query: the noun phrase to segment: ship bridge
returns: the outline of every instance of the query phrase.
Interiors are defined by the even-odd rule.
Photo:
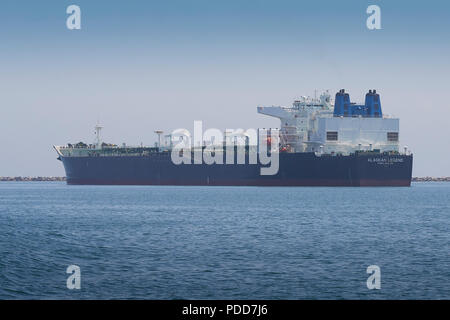
[[[327,92],[322,93],[319,98],[313,98],[305,96],[300,97],[300,99],[294,101],[291,107],[278,106],[264,107],[258,107],[257,109],[258,113],[274,117],[280,119],[280,141],[283,148],[290,152],[303,152],[307,151],[307,145],[310,133],[315,127],[314,121],[319,114],[332,116],[333,111],[331,97],[328,91]]]
[[[274,117],[280,119],[280,147],[288,152],[315,152],[319,154],[349,154],[358,151],[378,150],[382,152],[398,152],[399,146],[399,119],[384,116],[382,112],[380,95],[374,90],[369,90],[365,97],[365,104],[358,104],[350,101],[350,95],[342,89],[336,93],[333,106],[331,96],[327,91],[320,95],[319,99],[302,96],[300,100],[295,100],[291,107],[278,106],[264,107],[257,107],[258,113]]]

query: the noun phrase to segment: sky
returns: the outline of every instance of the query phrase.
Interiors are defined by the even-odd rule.
[[[352,101],[361,102],[369,89],[376,89],[380,93],[383,112],[400,118],[400,143],[407,146],[414,154],[413,176],[450,176],[450,107],[448,103],[450,64],[450,1],[368,1],[360,0],[332,1],[238,0],[129,1],[55,0],[43,1],[1,0],[0,16],[0,176],[64,176],[64,170],[52,146],[81,141],[94,142],[94,126],[98,121],[104,126],[103,138],[106,142],[151,145],[158,139],[153,131],[160,129],[169,132],[178,128],[193,129],[193,120],[202,120],[205,128],[238,128],[279,127],[279,121],[256,113],[257,105],[290,105],[295,98],[328,89],[333,93],[342,88],[349,92]],[[81,30],[69,30],[66,26],[66,8],[73,3],[81,8]],[[367,6],[377,4],[381,10],[381,30],[369,30],[366,26]]]

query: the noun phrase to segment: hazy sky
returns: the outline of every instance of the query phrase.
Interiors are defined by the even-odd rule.
[[[195,120],[203,120],[206,127],[235,128],[279,127],[278,121],[256,113],[256,105],[290,105],[293,99],[302,95],[313,95],[315,90],[346,88],[355,102],[362,101],[367,89],[377,89],[381,95],[383,112],[400,117],[400,145],[408,145],[415,155],[413,175],[450,176],[450,108],[448,96],[450,89],[450,1],[292,1],[198,0],[122,1],[63,0],[45,1],[2,0],[0,8],[0,176],[31,175],[65,175],[61,165],[51,145],[82,141],[94,142],[93,128],[98,119],[105,127],[103,135],[106,142],[136,144],[152,144],[157,140],[153,130],[191,129]],[[67,30],[66,25],[66,8],[72,4],[80,5],[82,14],[81,30]],[[372,3],[381,7],[381,30],[367,30],[366,25],[366,9]]]

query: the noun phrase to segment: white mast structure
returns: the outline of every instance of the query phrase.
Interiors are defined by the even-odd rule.
[[[153,131],[158,135],[158,148],[161,148],[161,136],[163,133],[163,131],[161,130],[155,130],[157,131]]]
[[[104,128],[99,124],[97,123],[96,127],[95,125],[96,142],[96,147],[97,149],[101,149],[101,130]]]

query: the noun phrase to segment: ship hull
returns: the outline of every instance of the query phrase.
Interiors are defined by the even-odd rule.
[[[276,175],[260,175],[261,164],[255,164],[186,164],[176,165],[171,161],[170,154],[161,152],[145,156],[69,157],[61,157],[66,173],[67,183],[71,185],[161,185],[234,186],[411,186],[413,155],[358,154],[345,156],[317,156],[313,153],[280,153],[279,158],[279,169]]]

